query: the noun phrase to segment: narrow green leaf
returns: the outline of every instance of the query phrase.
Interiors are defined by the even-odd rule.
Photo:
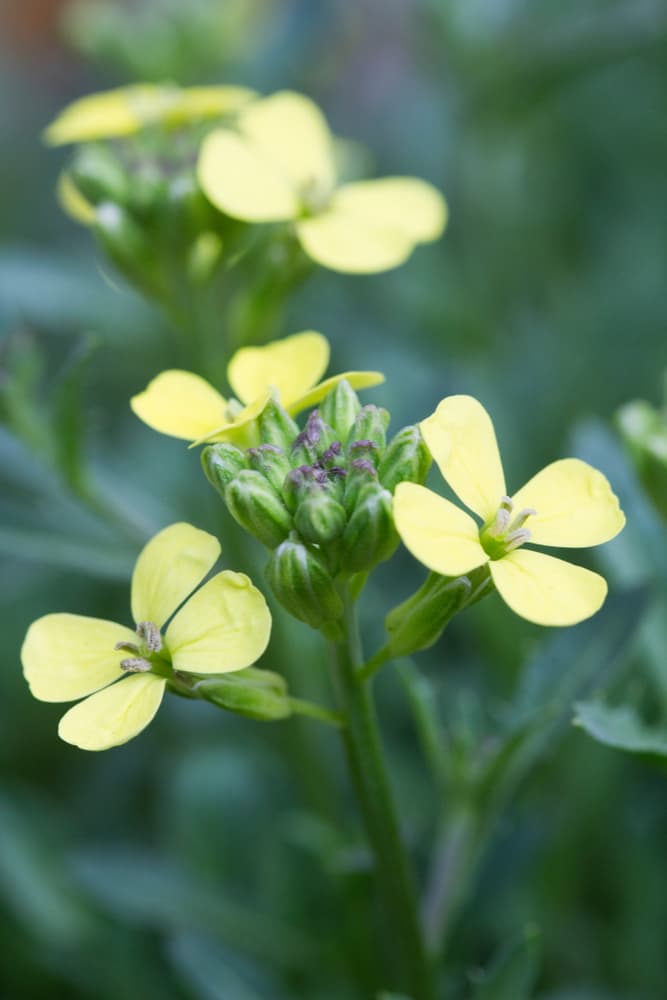
[[[533,994],[533,990],[539,973],[541,954],[541,937],[539,929],[534,925],[527,925],[519,939],[504,947],[489,969],[477,978],[472,1000],[528,1000]]]
[[[591,700],[579,702],[575,705],[574,725],[582,728],[594,739],[602,744],[632,753],[652,754],[667,758],[667,728],[648,727],[637,714],[634,708],[627,706],[614,707],[599,701]]]

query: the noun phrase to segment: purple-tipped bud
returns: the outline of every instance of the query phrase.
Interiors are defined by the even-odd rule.
[[[368,483],[377,482],[377,472],[373,463],[367,459],[362,458],[353,460],[350,464],[345,482],[344,498],[343,502],[348,515],[352,512],[356,504],[360,492]]]
[[[390,415],[386,409],[370,404],[361,408],[350,431],[348,441],[352,443],[359,441],[370,441],[374,443],[380,456],[384,452],[386,440],[386,432],[390,419]]]
[[[261,473],[276,491],[280,494],[286,476],[291,468],[289,460],[284,451],[276,445],[266,443],[245,451],[249,467]]]
[[[290,455],[293,464],[296,462],[300,464],[316,464],[321,457],[334,443],[335,436],[332,429],[320,416],[318,410],[313,410],[309,415],[304,429],[294,440]]]

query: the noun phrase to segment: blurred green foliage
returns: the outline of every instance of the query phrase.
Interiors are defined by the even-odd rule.
[[[419,662],[428,680],[415,684],[408,664],[379,678],[378,688],[404,826],[423,873],[436,861],[419,852],[443,823],[443,803],[460,868],[480,862],[472,896],[449,913],[447,999],[654,1000],[664,995],[667,662],[667,531],[610,419],[628,399],[657,399],[665,358],[664,266],[667,253],[664,104],[667,97],[667,14],[660,0],[381,0],[344,4],[281,0],[269,3],[180,5],[155,0],[135,6],[89,4],[66,10],[67,35],[95,68],[50,43],[37,60],[3,33],[0,98],[6,154],[0,164],[0,518],[3,742],[0,800],[0,909],[6,934],[0,965],[2,995],[39,1000],[60,995],[90,1000],[128,996],[238,1000],[370,997],[384,958],[363,836],[344,781],[336,737],[303,720],[264,727],[173,699],[141,739],[103,756],[82,754],[56,740],[57,708],[32,701],[20,673],[18,648],[32,618],[59,609],[125,620],[126,580],[139,547],[152,531],[178,518],[223,534],[227,563],[240,570],[233,533],[200,473],[198,455],[140,425],[126,403],[157,371],[186,361],[166,322],[92,254],[88,235],[60,215],[53,193],[62,157],[38,146],[38,133],[69,98],[132,78],[241,82],[265,90],[292,85],[319,100],[339,133],[374,149],[379,172],[423,175],[445,190],[451,209],[451,226],[440,246],[420,250],[402,270],[382,277],[351,278],[320,272],[292,300],[284,332],[319,328],[333,341],[333,369],[381,367],[389,381],[372,399],[391,408],[397,426],[420,419],[448,392],[469,392],[481,398],[496,420],[511,486],[561,454],[578,454],[607,472],[629,517],[627,530],[594,557],[611,582],[612,598],[597,620],[553,636],[512,617],[495,597],[468,611]],[[264,666],[285,672],[303,695],[328,697],[322,650],[310,630],[282,621]],[[459,774],[418,740],[414,713],[444,732],[459,768],[475,772],[475,791],[504,816],[489,843],[471,832]],[[384,613],[420,583],[420,569],[402,552],[369,591],[365,629],[379,644]],[[499,759],[513,759],[507,786],[494,783]],[[628,755],[599,745],[570,724],[577,701],[577,724]]]

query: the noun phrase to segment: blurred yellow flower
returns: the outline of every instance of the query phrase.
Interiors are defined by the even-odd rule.
[[[21,652],[24,673],[34,697],[47,702],[64,702],[84,698],[61,718],[58,735],[65,741],[86,750],[102,750],[128,742],[149,724],[161,703],[167,681],[174,671],[206,675],[238,671],[254,663],[267,647],[272,621],[264,598],[245,575],[223,570],[189,596],[211,569],[220,554],[217,538],[186,523],[175,523],[152,538],[139,555],[132,578],[131,605],[136,631],[110,621],[64,613],[46,615],[30,625]],[[164,634],[160,631],[171,617]]]
[[[564,626],[578,623],[600,609],[608,590],[605,580],[597,574],[554,557],[521,548],[526,542],[555,547],[580,547],[598,545],[613,538],[625,526],[624,516],[606,478],[585,462],[569,457],[546,466],[511,498],[506,495],[505,479],[491,419],[480,403],[470,396],[451,396],[442,401],[433,415],[420,424],[422,434],[445,480],[463,503],[482,519],[481,527],[459,507],[422,486],[402,482],[396,489],[394,510],[396,526],[405,545],[420,562],[439,575],[457,577],[487,563],[494,584],[506,603],[519,615],[540,625]]]
[[[377,372],[347,372],[318,382],[328,366],[330,351],[327,339],[317,332],[305,331],[260,347],[241,348],[231,359],[227,369],[227,378],[237,398],[228,401],[202,377],[188,371],[170,370],[163,372],[150,382],[145,390],[132,398],[130,405],[137,416],[155,430],[199,444],[205,441],[230,441],[243,444],[252,443],[253,424],[273,394],[277,394],[281,403],[290,414],[295,414],[320,402],[338,382],[346,379],[355,390],[384,382],[384,376]]]
[[[245,87],[219,86],[181,88],[175,85],[136,84],[86,96],[68,105],[45,130],[44,137],[47,143],[53,146],[129,136],[148,126],[160,123],[168,127],[176,127],[192,121],[224,115],[236,111],[255,97],[255,92]]]
[[[334,270],[352,273],[376,273],[404,263],[419,243],[437,240],[446,225],[447,209],[443,197],[433,186],[417,178],[395,177],[337,185],[332,135],[319,108],[308,97],[286,90],[252,103],[239,114],[235,129],[217,128],[204,139],[198,169],[201,187],[218,209],[235,218],[254,223],[293,221],[303,250],[315,261]]]

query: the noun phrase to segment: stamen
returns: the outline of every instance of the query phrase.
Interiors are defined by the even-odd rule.
[[[141,657],[124,658],[121,662],[120,665],[123,670],[130,673],[149,672],[152,668],[149,661]]]
[[[118,651],[122,650],[123,651],[130,652],[139,655],[140,650],[136,644],[128,642],[119,642],[114,645],[114,650]]]
[[[162,649],[162,640],[159,628],[153,623],[149,621],[145,621],[137,624],[136,629],[137,634],[143,641],[149,653],[158,652]]]
[[[525,528],[521,528],[510,533],[505,537],[504,542],[505,551],[508,552],[512,551],[530,540],[532,534],[530,530]]]
[[[500,505],[493,522],[486,531],[491,537],[498,538],[503,537],[508,530],[514,506],[513,501],[507,496],[502,496]]]
[[[523,508],[518,514],[510,526],[509,530],[513,532],[514,531],[521,528],[530,516],[537,515],[537,511],[532,508]]]

